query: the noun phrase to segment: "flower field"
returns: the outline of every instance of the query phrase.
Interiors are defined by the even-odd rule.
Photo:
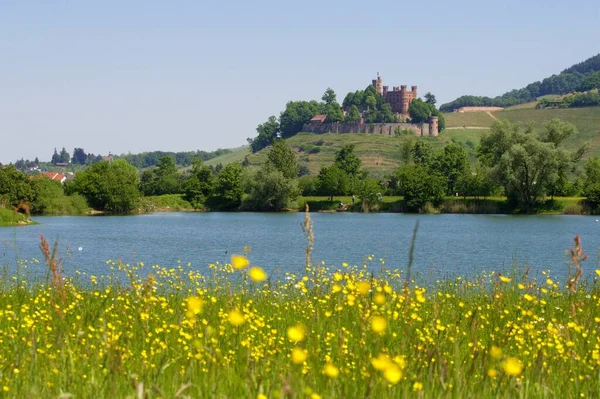
[[[262,268],[252,265],[250,253],[232,256],[230,265],[211,265],[200,272],[186,264],[170,268],[109,262],[112,275],[62,278],[59,264],[42,240],[45,261],[22,261],[19,275],[3,275],[0,287],[0,397],[16,397],[249,398],[268,398],[511,397],[599,397],[600,325],[600,292],[596,275],[580,282],[582,254],[577,244],[572,256],[577,270],[567,282],[554,281],[549,275],[537,282],[524,273],[507,276],[495,273],[466,280],[459,278],[422,287],[399,271],[385,269],[384,264],[371,256],[364,265],[331,267],[309,264],[301,275],[268,276]],[[27,282],[27,271],[48,264],[48,279],[41,283]]]

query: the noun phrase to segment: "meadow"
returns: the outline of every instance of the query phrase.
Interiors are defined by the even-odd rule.
[[[517,268],[509,275],[496,273],[436,282],[426,286],[411,276],[412,248],[405,270],[387,270],[384,260],[369,256],[362,265],[311,263],[312,223],[308,213],[302,226],[308,241],[304,272],[267,275],[261,267],[252,264],[252,249],[246,247],[227,264],[212,264],[199,270],[188,264],[165,266],[106,261],[112,272],[104,277],[73,271],[65,275],[47,240],[41,239],[42,258],[5,265],[0,286],[0,397],[242,397],[246,398],[463,397],[599,397],[600,270],[585,268],[585,255],[577,237],[571,251],[571,269],[567,281],[558,281],[545,273],[537,280]],[[45,270],[46,279],[33,277]]]

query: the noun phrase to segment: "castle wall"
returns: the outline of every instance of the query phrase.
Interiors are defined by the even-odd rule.
[[[427,123],[414,124],[410,123],[374,123],[370,124],[366,123],[336,123],[332,124],[313,125],[304,124],[302,131],[316,134],[333,133],[345,134],[350,133],[355,133],[385,135],[391,136],[395,135],[396,129],[402,130],[407,129],[412,130],[415,136],[427,136],[431,135],[436,136],[438,135],[437,123],[431,126]]]

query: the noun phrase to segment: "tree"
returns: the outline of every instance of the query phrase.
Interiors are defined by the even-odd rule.
[[[85,165],[87,160],[87,155],[85,152],[82,148],[74,148],[73,152],[73,156],[72,159],[74,164]]]
[[[71,193],[76,192],[82,194],[93,208],[99,210],[119,213],[128,212],[134,209],[137,205],[140,194],[138,188],[139,178],[137,169],[121,158],[111,163],[104,161],[93,164],[84,171],[78,173],[75,177],[73,183],[68,186]]]
[[[318,177],[318,190],[319,194],[328,196],[332,202],[334,195],[343,195],[348,191],[349,179],[347,174],[336,164],[329,167],[323,167],[320,171]]]
[[[253,139],[249,139],[251,150],[254,154],[255,153],[271,144],[276,137],[280,130],[280,125],[275,116],[270,116],[267,121],[263,123],[258,125],[256,129],[258,136]]]
[[[210,197],[208,201],[211,208],[223,210],[233,210],[238,209],[241,203],[243,191],[242,186],[242,166],[237,163],[230,163],[223,168],[218,176],[213,196]]]
[[[329,88],[327,88],[321,99],[327,105],[333,105],[331,104],[339,105],[337,102],[336,95],[333,89]]]
[[[293,102],[294,101],[286,103],[286,109],[281,114],[279,119],[281,135],[284,139],[290,137],[300,132],[304,124],[309,122],[312,117],[323,112],[322,106],[315,101],[299,101]]]
[[[400,156],[401,160],[404,164],[408,164],[412,162],[413,156],[414,140],[412,137],[408,136],[403,138],[402,141],[399,146],[400,148]]]
[[[433,93],[427,92],[429,93],[426,93],[424,97],[425,97],[425,101],[426,103],[431,105],[435,105],[437,101],[435,95],[431,94]]]
[[[62,163],[69,163],[70,161],[70,155],[66,150],[64,146],[61,151],[59,156],[61,164]]]
[[[140,188],[143,194],[147,196],[152,195],[159,195],[179,193],[181,189],[180,182],[180,177],[174,160],[169,156],[164,156],[159,159],[156,167],[149,172],[146,171],[142,174]]]
[[[344,117],[342,109],[339,104],[335,103],[324,106],[326,107],[325,108],[325,113],[327,117],[327,122],[330,123],[335,123],[340,122],[344,120]]]
[[[574,166],[583,150],[572,152],[562,149],[559,145],[567,136],[568,132],[574,132],[573,128],[567,124],[549,123],[546,127],[546,131],[538,137],[534,133],[530,127],[523,132],[520,125],[507,122],[495,121],[491,128],[491,133],[482,137],[478,151],[481,162],[490,167],[493,180],[504,188],[505,193],[508,198],[515,206],[528,213],[533,211],[538,205],[544,201],[548,187],[552,186],[559,178],[560,172]]]
[[[5,167],[0,167],[0,207],[5,207],[18,206],[21,201],[29,203],[35,200],[36,196],[30,181],[26,174],[16,169],[13,165],[10,165]]]
[[[274,168],[272,164],[267,163],[256,172],[256,175],[248,179],[248,184],[247,191],[249,195],[244,201],[244,208],[249,210],[268,211],[280,211],[291,206],[292,202],[299,196],[299,190],[296,178],[286,178],[281,171]]]
[[[190,174],[182,185],[182,191],[185,199],[191,203],[194,208],[199,208],[205,205],[206,201],[213,193],[216,183],[216,179],[210,168],[204,164],[200,158],[195,158],[192,162],[192,169]]]
[[[432,146],[428,141],[418,140],[412,148],[413,154],[412,152],[414,162],[415,164],[426,165],[430,164],[432,160],[433,156],[433,150]]]
[[[349,175],[354,176],[358,176],[360,173],[361,165],[361,161],[354,151],[355,147],[352,143],[351,145],[346,145],[339,150],[336,154],[335,163],[341,170]]]
[[[451,195],[459,191],[458,182],[462,176],[468,173],[470,168],[469,163],[468,156],[465,150],[459,145],[455,143],[448,145],[440,152],[435,155],[432,163],[432,167],[448,179],[448,183],[447,194]]]
[[[443,202],[447,185],[447,179],[437,171],[432,170],[428,167],[424,165],[403,165],[395,173],[396,192],[400,195],[404,196],[404,202],[408,209],[413,210],[420,210],[425,204],[430,203],[437,206]]]
[[[54,148],[54,152],[51,159],[51,163],[55,165],[61,162],[60,157],[60,155],[58,153],[56,148]]]
[[[360,120],[361,116],[357,106],[356,105],[352,105],[349,110],[346,116],[345,121],[347,123],[354,123]]]
[[[286,141],[282,139],[278,139],[273,142],[270,152],[268,154],[267,162],[271,164],[274,168],[282,173],[285,178],[290,179],[298,177],[299,166],[296,157],[292,148],[288,145]]]

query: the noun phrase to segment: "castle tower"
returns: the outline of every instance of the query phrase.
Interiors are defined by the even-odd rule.
[[[377,72],[377,79],[375,80],[373,80],[373,86],[375,86],[376,92],[381,95],[383,95],[384,94],[383,89],[383,84],[382,77]]]
[[[413,99],[416,98],[417,98],[417,86],[411,86],[411,91],[413,95]]]
[[[438,136],[439,132],[439,118],[435,116],[431,116],[430,118],[429,125],[429,136]]]

